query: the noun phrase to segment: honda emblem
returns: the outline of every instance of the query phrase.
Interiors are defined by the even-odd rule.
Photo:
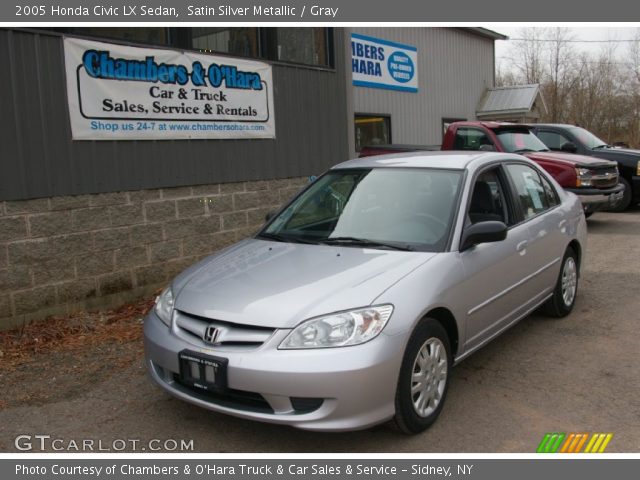
[[[208,325],[205,330],[202,336],[203,340],[208,343],[214,344],[219,334],[219,330],[214,326],[212,325]]]

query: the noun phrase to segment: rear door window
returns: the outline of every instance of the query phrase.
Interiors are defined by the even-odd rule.
[[[536,170],[526,165],[520,164],[507,164],[505,168],[513,183],[516,195],[525,220],[533,217],[549,209],[550,205],[549,199],[540,176]]]
[[[546,178],[542,175],[539,175],[550,207],[553,207],[559,204],[559,198],[556,190]]]

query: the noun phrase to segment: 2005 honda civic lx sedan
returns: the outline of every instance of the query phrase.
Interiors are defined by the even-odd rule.
[[[574,305],[586,238],[586,222],[578,197],[561,189],[546,172],[522,156],[496,153],[420,152],[358,159],[335,166],[311,184],[267,222],[259,233],[211,256],[181,273],[158,298],[144,325],[146,361],[152,380],[176,397],[211,410],[250,419],[278,423],[311,430],[347,430],[364,428],[392,419],[406,433],[417,433],[431,425],[442,410],[453,366],[541,305],[553,317],[569,315]]]

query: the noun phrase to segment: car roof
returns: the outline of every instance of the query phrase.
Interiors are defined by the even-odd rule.
[[[475,127],[482,126],[491,130],[497,129],[516,128],[532,128],[531,124],[509,122],[489,121],[460,121],[454,122],[456,126],[464,127]]]
[[[571,128],[578,128],[577,126],[570,124],[550,123],[537,123],[539,124],[534,124],[533,127],[541,127],[539,126],[546,127],[550,127]]]
[[[490,152],[483,152],[475,151],[471,152],[453,151],[417,151],[364,157],[350,160],[332,167],[332,169],[364,168],[430,168],[464,170],[469,168],[472,163],[474,167],[497,160],[520,159],[527,160],[519,155]]]

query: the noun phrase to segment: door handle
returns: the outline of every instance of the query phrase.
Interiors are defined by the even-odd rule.
[[[516,250],[522,254],[526,253],[526,248],[528,245],[528,241],[524,240],[524,241],[519,242],[516,247]]]

